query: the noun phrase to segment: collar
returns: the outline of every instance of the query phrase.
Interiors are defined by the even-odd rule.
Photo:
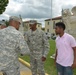
[[[31,30],[31,32],[35,32],[39,29],[37,29],[34,31]]]
[[[12,26],[8,26],[8,28],[16,29],[16,28]]]
[[[64,35],[62,37],[58,36],[60,38],[64,38],[66,34],[65,32]]]

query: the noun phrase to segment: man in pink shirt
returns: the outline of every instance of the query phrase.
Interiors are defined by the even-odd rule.
[[[56,39],[56,49],[57,47],[56,51],[56,55],[55,60],[58,73],[58,75],[73,75],[73,69],[76,68],[76,41],[73,36],[70,35],[64,32],[65,28],[66,28],[64,23],[63,22],[60,22],[56,23],[55,31],[57,36],[58,34],[58,37]]]

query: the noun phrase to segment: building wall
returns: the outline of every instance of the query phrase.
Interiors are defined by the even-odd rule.
[[[23,22],[24,31],[28,31],[30,28],[29,27],[29,23],[27,22]]]
[[[24,33],[24,28],[22,23],[19,28],[19,30],[23,35]]]
[[[37,24],[37,28],[41,30],[42,29],[42,25],[43,24],[39,23]]]
[[[55,23],[62,21],[61,19],[57,20],[45,20],[45,32],[53,34],[54,32],[55,34]]]
[[[50,32],[51,26],[50,28],[51,21],[49,20],[50,21],[45,21],[45,32]]]
[[[52,19],[49,19],[45,20],[45,32],[53,34],[54,33],[55,35],[55,28],[54,30],[55,24],[55,23],[64,21],[61,19],[63,18],[58,18],[60,17],[56,18],[55,18],[51,20]],[[66,30],[64,31],[70,34],[76,39],[76,26],[74,21],[73,23],[69,24],[68,25],[70,26],[67,26],[67,24],[65,24],[66,26]],[[68,27],[71,27],[70,28],[70,30],[68,30]]]

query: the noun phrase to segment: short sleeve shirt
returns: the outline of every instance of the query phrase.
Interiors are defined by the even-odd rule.
[[[73,47],[76,47],[76,41],[73,36],[70,35],[66,33],[63,33],[65,34],[61,37],[58,36],[56,39],[56,43],[57,51],[57,58],[56,62],[61,65],[64,66],[71,66],[73,63],[74,58],[74,54]]]

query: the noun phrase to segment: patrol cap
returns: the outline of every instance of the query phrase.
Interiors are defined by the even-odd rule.
[[[30,24],[32,25],[37,23],[37,21],[35,20],[30,20],[29,23]]]
[[[7,25],[3,22],[0,22],[1,27],[2,26],[6,26]]]
[[[12,15],[9,19],[9,20],[13,20],[19,22],[20,22],[21,25],[22,21],[19,17],[13,16]]]

